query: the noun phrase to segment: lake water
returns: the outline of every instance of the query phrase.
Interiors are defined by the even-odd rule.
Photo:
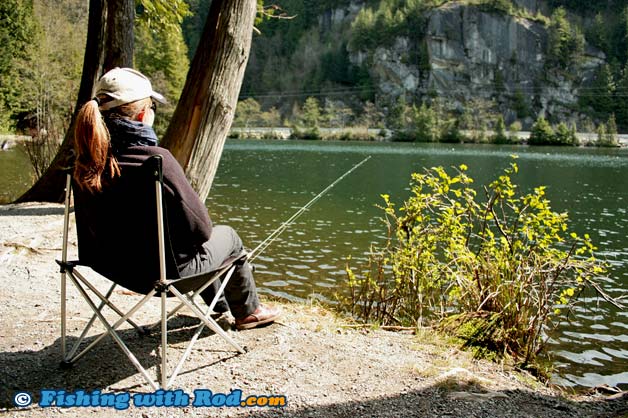
[[[477,184],[486,183],[511,162],[510,154],[518,154],[518,183],[526,192],[539,185],[545,185],[554,210],[569,212],[571,229],[581,234],[588,232],[599,249],[598,256],[612,265],[608,275],[598,279],[610,296],[619,297],[628,291],[628,149],[599,149],[429,144],[254,141],[232,140],[227,143],[207,205],[215,223],[228,223],[239,232],[248,247],[253,248],[284,221],[333,181],[369,154],[372,158],[318,201],[255,260],[257,282],[261,292],[297,301],[316,299],[330,301],[345,279],[346,256],[352,255],[355,263],[364,258],[371,244],[380,241],[384,233],[380,210],[375,207],[382,202],[380,195],[386,193],[398,202],[407,197],[411,173],[433,166],[457,166],[464,163]],[[594,386],[602,384],[628,386],[628,313],[590,296],[584,309],[580,311],[553,336],[550,346],[554,356],[556,371],[555,382],[570,386]],[[6,200],[16,196],[28,181],[23,159],[14,151],[0,153],[0,199]]]

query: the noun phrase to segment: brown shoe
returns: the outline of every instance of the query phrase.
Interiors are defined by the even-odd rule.
[[[240,319],[236,319],[235,323],[236,329],[241,330],[251,329],[257,327],[261,325],[270,323],[272,322],[281,315],[281,309],[260,305],[253,313],[245,317]]]

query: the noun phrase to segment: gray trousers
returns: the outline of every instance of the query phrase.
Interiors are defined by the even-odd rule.
[[[231,227],[222,225],[214,225],[212,231],[210,239],[204,243],[200,252],[186,264],[179,267],[180,275],[188,275],[202,273],[218,269],[227,258],[239,255],[243,249],[243,245],[241,239]],[[218,301],[214,309],[217,312],[225,312],[230,310],[233,316],[237,319],[243,318],[253,313],[259,307],[259,300],[250,264],[246,261],[243,265],[237,266],[225,289],[224,293]],[[207,305],[212,301],[221,284],[220,279],[216,281],[200,294]]]

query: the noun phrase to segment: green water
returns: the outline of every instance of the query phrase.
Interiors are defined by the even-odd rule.
[[[228,223],[239,232],[248,247],[254,247],[303,205],[356,163],[371,154],[371,159],[322,198],[275,241],[256,261],[256,278],[261,292],[299,301],[314,298],[329,300],[345,278],[344,271],[346,257],[352,255],[355,264],[363,260],[371,244],[381,239],[384,233],[380,210],[374,206],[381,203],[380,194],[389,194],[398,201],[408,196],[410,174],[435,165],[448,166],[466,164],[477,185],[488,182],[509,163],[511,154],[518,154],[519,184],[525,191],[544,184],[555,211],[568,211],[572,229],[581,234],[588,232],[600,249],[598,255],[612,263],[608,277],[599,278],[601,284],[610,295],[617,297],[628,292],[628,149],[534,148],[523,147],[469,145],[255,141],[233,141],[227,143],[207,205],[215,223]],[[628,314],[591,297],[585,310],[576,313],[572,321],[563,324],[550,343],[557,369],[556,381],[565,385],[592,386],[604,384],[628,386]],[[21,185],[23,180],[11,182],[7,177],[21,178],[25,176],[5,170],[6,153],[0,155],[0,191],[11,184]]]
[[[8,203],[17,198],[30,187],[33,181],[33,171],[28,162],[28,157],[21,147],[16,146],[6,151],[0,151],[0,204]]]

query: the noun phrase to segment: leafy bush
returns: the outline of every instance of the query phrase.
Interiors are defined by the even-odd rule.
[[[554,143],[558,145],[577,145],[579,141],[578,141],[575,130],[575,127],[569,128],[567,126],[564,122],[560,122],[556,128],[554,136]]]
[[[346,128],[324,135],[323,139],[326,140],[349,141],[374,141],[378,140],[378,135],[372,134],[365,128]]]
[[[540,116],[536,121],[532,127],[529,139],[528,140],[528,144],[533,145],[546,145],[554,143],[554,132],[552,127],[549,123],[544,117]]]
[[[294,127],[291,132],[290,139],[313,140],[318,140],[322,139],[321,134],[318,128],[319,127],[305,128],[302,129],[298,127]]]
[[[532,193],[523,194],[511,179],[519,170],[515,162],[485,188],[486,198],[478,202],[471,177],[466,174],[467,167],[461,164],[452,176],[441,167],[430,168],[423,174],[413,173],[410,197],[398,209],[388,195],[383,195],[385,216],[388,238],[382,247],[372,247],[366,266],[359,271],[347,264],[347,296],[340,296],[341,306],[359,319],[384,325],[416,326],[426,322],[439,324],[449,330],[453,330],[471,346],[500,355],[510,355],[521,364],[531,364],[543,347],[547,333],[578,301],[577,295],[588,286],[596,287],[593,278],[603,272],[605,266],[593,256],[594,247],[588,235],[581,237],[568,231],[568,214],[553,212],[543,187],[536,187]]]
[[[511,142],[510,137],[506,133],[506,129],[504,120],[502,115],[499,115],[496,123],[493,136],[491,138],[491,142],[495,144],[507,144]]]

